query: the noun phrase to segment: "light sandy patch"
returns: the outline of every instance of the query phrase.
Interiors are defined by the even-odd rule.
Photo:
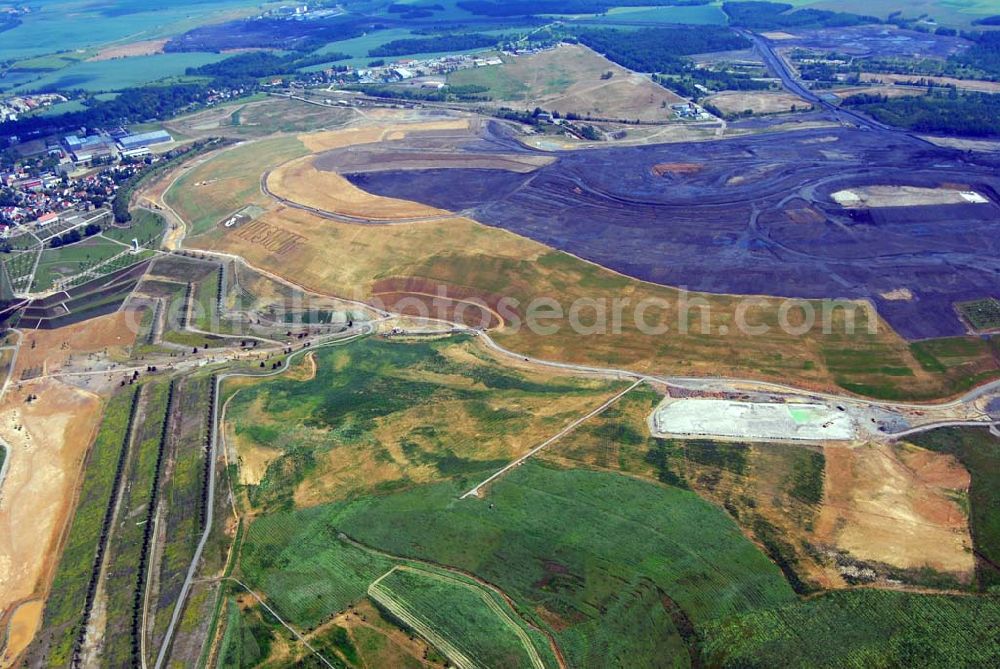
[[[146,40],[127,44],[108,47],[100,51],[88,60],[91,61],[102,61],[122,58],[153,55],[162,53],[166,44],[169,39]]]
[[[964,79],[959,79],[951,77],[876,73],[861,73],[861,81],[866,82],[883,83],[905,85],[909,84],[926,89],[928,82],[940,86],[954,86],[961,90],[990,93],[1000,93],[1000,82]]]
[[[836,202],[845,208],[851,209],[893,207],[928,206],[958,204],[986,204],[990,200],[975,191],[958,188],[927,188],[907,186],[870,186],[838,191],[830,195]]]
[[[926,95],[926,89],[910,88],[895,86],[855,86],[835,89],[830,92],[842,100],[855,95],[879,95],[891,98],[916,97]]]
[[[921,138],[936,145],[964,150],[987,152],[996,152],[1000,151],[1000,141],[990,140],[976,140],[953,137],[937,137],[925,135]]]
[[[404,139],[409,132],[451,130],[467,130],[470,126],[470,119],[460,118],[435,121],[425,121],[408,124],[401,124],[398,118],[393,126],[367,126],[299,135],[298,139],[313,153],[318,153],[348,146],[386,141]]]
[[[43,594],[47,589],[59,556],[59,542],[72,511],[74,494],[86,453],[94,437],[101,418],[101,401],[96,395],[71,387],[53,379],[26,382],[18,393],[10,392],[0,407],[0,435],[10,447],[10,466],[0,494],[0,611],[7,611],[14,603]],[[27,393],[37,394],[38,399],[30,403],[23,402]]]
[[[860,560],[873,561],[908,569],[927,567],[964,576],[971,575],[974,565],[967,520],[954,497],[964,493],[968,486],[968,475],[951,456],[928,452],[907,446],[897,448],[889,445],[868,445],[856,448],[827,446],[824,451],[826,458],[825,500],[817,524],[816,536],[822,541],[833,544]]]
[[[137,336],[142,315],[133,310],[124,309],[117,312],[52,330],[34,330],[25,333],[13,379],[18,381],[26,370],[31,376],[54,373],[62,370],[85,368],[88,361],[99,355],[115,359],[125,359]]]
[[[345,178],[335,173],[317,170],[313,164],[314,158],[310,156],[289,163],[271,172],[267,179],[268,189],[279,197],[321,211],[357,217],[388,220],[426,217],[446,215],[446,211],[410,201],[373,195],[353,185]]]
[[[259,485],[263,479],[270,464],[282,454],[280,450],[261,447],[245,441],[238,441],[240,481],[242,485]]]
[[[7,631],[7,644],[0,662],[0,666],[5,667],[13,666],[16,659],[27,647],[39,629],[41,622],[44,602],[40,599],[36,599],[21,604],[12,614]]]
[[[707,97],[704,101],[719,109],[725,115],[736,115],[750,109],[754,114],[769,114],[789,112],[795,110],[803,111],[808,110],[812,107],[811,103],[796,95],[781,91],[727,91]]]
[[[913,293],[907,288],[904,287],[885,292],[879,294],[883,299],[891,301],[911,301],[913,298]]]
[[[788,40],[797,39],[797,36],[786,32],[780,31],[770,31],[762,33],[761,32],[762,36],[770,40],[777,41],[781,41]]]

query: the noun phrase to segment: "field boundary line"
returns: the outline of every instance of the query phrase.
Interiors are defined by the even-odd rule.
[[[478,665],[469,657],[441,635],[434,631],[431,626],[412,611],[408,607],[398,596],[394,597],[392,591],[382,586],[377,581],[368,586],[367,592],[370,597],[383,606],[446,655],[451,662],[461,669],[477,669]],[[380,581],[400,567],[395,567],[377,580]]]
[[[574,421],[557,433],[523,455],[499,470],[462,495],[459,499],[465,499],[472,496],[477,496],[482,488],[501,477],[512,469],[522,464],[545,448],[573,431],[581,424],[605,411],[620,399],[646,381],[641,378],[627,388],[606,401],[595,409]]]
[[[280,623],[287,629],[309,650],[324,664],[331,669],[338,669],[332,664],[309,643],[304,636],[281,618],[259,595],[240,580],[230,576],[226,576],[221,579],[231,581],[237,584],[243,588]]]
[[[492,592],[488,592],[480,585],[467,582],[453,576],[411,566],[403,564],[378,579],[373,585],[376,584],[396,569],[409,571],[423,575],[432,579],[462,587],[476,594],[486,605],[492,611],[512,630],[522,643],[533,667],[537,669],[545,669],[545,666],[533,643],[524,628],[511,618],[499,603],[491,596]]]
[[[472,581],[482,588],[491,592],[501,599],[527,627],[545,637],[556,659],[559,669],[567,669],[567,665],[562,651],[551,632],[535,625],[532,621],[521,616],[518,612],[515,600],[499,586],[486,580],[482,577],[454,566],[419,558],[401,556],[364,543],[338,530],[339,539],[366,552],[388,558],[392,560],[403,561],[406,566],[429,567],[423,571],[437,570],[453,574]]]

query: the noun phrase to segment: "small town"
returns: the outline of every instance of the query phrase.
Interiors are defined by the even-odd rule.
[[[4,229],[0,234],[5,238],[11,236],[11,230],[23,225],[49,226],[61,218],[96,209],[110,203],[118,189],[119,185],[156,160],[150,148],[174,142],[165,130],[134,134],[121,127],[108,131],[80,129],[78,133],[42,142],[33,150],[29,147],[23,157],[8,165],[5,161],[0,168],[0,224]]]

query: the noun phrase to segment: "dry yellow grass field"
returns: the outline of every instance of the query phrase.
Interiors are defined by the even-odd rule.
[[[648,77],[629,71],[582,45],[562,45],[536,54],[510,58],[502,65],[458,71],[449,77],[449,82],[456,85],[470,84],[487,86],[496,102],[504,105],[527,108],[541,107],[545,109],[600,118],[652,121],[670,119],[673,115],[668,105],[684,101],[681,97],[651,81]],[[611,78],[601,79],[607,73],[611,73]]]
[[[91,61],[100,61],[131,57],[153,55],[162,53],[168,39],[151,40],[139,41],[121,45],[107,47],[101,50],[95,55],[88,59]]]
[[[954,86],[962,90],[990,93],[1000,93],[1000,82],[964,79],[959,79],[951,77],[877,73],[861,73],[861,81],[866,82],[896,84],[904,84],[921,81],[930,82],[939,86]]]
[[[811,103],[793,94],[780,91],[727,91],[707,97],[704,102],[711,104],[727,115],[739,114],[749,109],[755,114],[768,114],[788,112],[794,110],[804,111],[811,109]]]
[[[372,195],[356,187],[343,177],[335,173],[317,170],[313,164],[313,156],[308,156],[283,165],[270,173],[267,180],[268,189],[277,196],[305,206],[327,212],[333,212],[350,216],[386,220],[447,215],[446,211],[409,201]]]

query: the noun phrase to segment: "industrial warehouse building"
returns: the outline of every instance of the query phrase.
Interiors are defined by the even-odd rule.
[[[158,130],[145,133],[129,135],[119,138],[118,142],[123,151],[131,151],[137,149],[145,148],[159,144],[172,142],[173,140],[170,134],[162,130]]]

